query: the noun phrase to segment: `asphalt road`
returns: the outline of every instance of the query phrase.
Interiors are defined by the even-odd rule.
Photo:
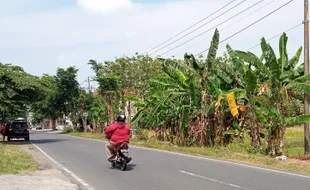
[[[173,154],[145,149],[130,147],[130,154],[133,159],[128,167],[128,171],[122,171],[110,168],[110,163],[107,162],[104,148],[105,142],[101,142],[87,139],[80,139],[64,135],[47,133],[48,132],[32,132],[31,137],[31,142],[39,147],[51,157],[68,169],[95,189],[100,190],[175,190],[236,190],[240,189],[261,190],[310,190],[310,177],[295,175],[291,175],[287,173],[277,172],[225,162]]]

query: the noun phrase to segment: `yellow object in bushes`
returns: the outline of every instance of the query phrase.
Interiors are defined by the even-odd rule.
[[[231,92],[231,93],[226,94],[226,98],[227,97],[230,109],[231,112],[233,116],[237,116],[239,114],[238,109],[235,98],[234,93],[235,92]]]

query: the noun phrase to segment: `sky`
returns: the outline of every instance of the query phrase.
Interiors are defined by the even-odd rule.
[[[43,0],[0,0],[0,63],[10,63],[21,66],[29,73],[40,76],[44,73],[55,74],[58,67],[64,68],[75,65],[79,70],[79,82],[83,83],[87,77],[94,75],[87,64],[88,60],[93,59],[101,62],[111,60],[123,56],[132,56],[135,52],[144,53],[195,23],[231,1],[232,0]],[[267,14],[290,0],[238,0],[229,6],[231,7],[243,1],[239,6],[216,19],[224,10],[212,16],[200,24],[196,28],[205,23],[210,22],[194,32],[188,31],[189,35],[163,49],[160,47],[152,51],[161,50],[152,55],[158,55],[202,33],[202,35],[172,51],[168,52],[161,57],[169,57],[174,56],[181,58],[185,52],[196,54],[209,47],[211,37],[216,26],[220,32],[220,39],[223,40]],[[262,37],[269,38],[281,33],[303,21],[303,0],[294,0],[292,3],[270,16],[224,42],[220,44],[218,55],[223,55],[227,43],[231,45],[234,49],[245,50],[258,44]],[[289,55],[292,57],[299,47],[303,45],[303,26],[287,32],[289,38],[288,45]],[[278,50],[278,38],[269,41],[276,51]],[[224,23],[224,21],[244,10],[245,12]],[[255,54],[260,54],[260,47],[252,49]],[[261,2],[251,9],[247,8],[257,2]],[[210,31],[203,34],[204,31]]]

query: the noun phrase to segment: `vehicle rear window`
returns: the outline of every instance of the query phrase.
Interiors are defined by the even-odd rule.
[[[19,128],[28,128],[28,127],[27,123],[23,122],[13,122],[10,127],[10,128],[14,129]]]

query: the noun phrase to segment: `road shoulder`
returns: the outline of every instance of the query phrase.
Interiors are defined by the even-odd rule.
[[[18,145],[26,152],[33,156],[37,160],[39,164],[39,170],[35,172],[30,172],[17,175],[0,175],[1,185],[1,189],[4,190],[21,189],[25,189],[42,190],[46,188],[56,190],[89,190],[86,187],[65,171],[60,167],[54,163],[32,144],[26,144],[22,144]]]

